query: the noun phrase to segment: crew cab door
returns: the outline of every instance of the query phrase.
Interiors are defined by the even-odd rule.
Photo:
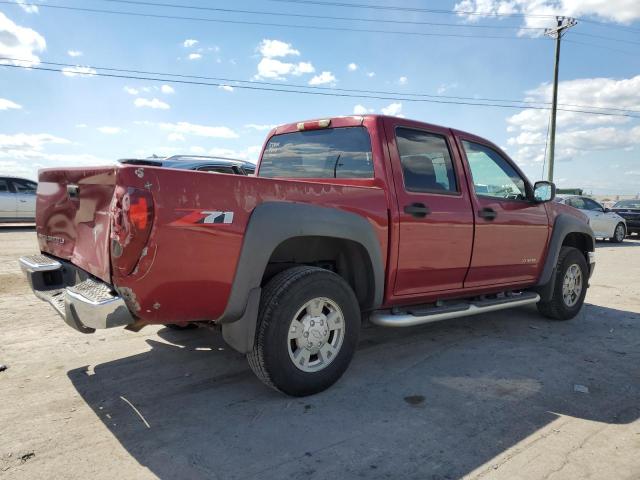
[[[0,219],[12,219],[16,217],[16,194],[12,191],[9,179],[5,178],[0,178]]]
[[[456,154],[454,140],[450,130],[401,119],[387,118],[384,122],[392,168],[399,218],[399,244],[396,275],[393,291],[395,295],[409,295],[462,288],[465,275],[469,265],[473,239],[473,217],[470,200],[460,159]]]
[[[544,258],[550,229],[546,210],[543,204],[531,201],[531,187],[517,167],[505,155],[492,145],[476,137],[460,135],[458,139],[459,148],[465,158],[473,204],[476,224],[474,244],[470,268],[464,283],[465,288],[498,285],[523,284],[537,281]]]

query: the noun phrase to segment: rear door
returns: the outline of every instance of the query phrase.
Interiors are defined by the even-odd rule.
[[[580,197],[584,204],[583,211],[587,212],[591,220],[592,229],[604,237],[612,237],[617,221],[610,215],[604,211],[604,207],[590,198],[584,197]]]
[[[529,201],[532,187],[528,183],[523,175],[511,161],[493,145],[477,137],[466,137],[463,133],[459,138],[459,147],[466,159],[471,188],[474,193],[472,197],[476,222],[475,238],[471,263],[464,287],[470,288],[497,285],[505,285],[531,282],[537,280],[544,257],[549,233],[549,222],[544,204]]]
[[[36,196],[37,184],[31,181],[19,179],[12,179],[13,188],[16,193],[16,203],[17,217],[22,218],[28,218],[30,219],[35,218]]]
[[[455,147],[450,130],[401,119],[389,118],[384,120],[390,155],[399,213],[399,246],[396,276],[394,286],[394,295],[410,295],[462,288],[465,275],[469,265],[473,240],[473,216],[465,179],[460,160],[455,154]]]
[[[16,195],[17,194],[13,193],[9,179],[5,178],[0,178],[0,218],[5,220],[12,219],[16,217]]]

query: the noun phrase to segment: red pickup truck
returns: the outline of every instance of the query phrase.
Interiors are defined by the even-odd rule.
[[[132,165],[40,170],[37,197],[37,233],[41,254],[19,260],[36,295],[50,303],[70,326],[86,334],[102,328],[124,326],[135,331],[148,324],[186,325],[196,323],[220,326],[226,343],[247,356],[252,369],[267,384],[290,395],[309,395],[327,388],[344,373],[354,353],[363,317],[380,326],[402,327],[536,303],[541,314],[556,320],[570,319],[580,311],[594,266],[594,237],[585,217],[578,210],[552,202],[556,188],[548,181],[531,185],[513,161],[493,143],[465,132],[401,118],[365,115],[293,123],[272,129],[265,143],[255,177]]]

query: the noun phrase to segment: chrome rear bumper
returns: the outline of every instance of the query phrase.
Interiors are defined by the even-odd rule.
[[[98,329],[129,325],[135,321],[124,301],[114,290],[111,286],[99,280],[68,262],[64,262],[45,255],[34,255],[19,258],[19,263],[28,280],[31,287],[37,297],[49,303],[62,317],[69,326],[83,333],[91,333]]]

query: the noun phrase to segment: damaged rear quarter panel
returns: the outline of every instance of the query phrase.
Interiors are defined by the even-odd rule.
[[[117,184],[149,189],[153,194],[155,217],[146,252],[132,274],[127,276],[114,276],[113,280],[119,291],[125,292],[130,307],[141,319],[158,323],[171,323],[179,321],[214,320],[221,316],[226,306],[241,250],[244,233],[252,211],[258,204],[268,201],[290,201],[316,204],[344,209],[366,217],[374,228],[386,261],[387,243],[387,209],[384,191],[373,180],[366,186],[321,183],[310,181],[282,180],[201,172],[145,167],[142,176],[132,167],[121,167]]]

